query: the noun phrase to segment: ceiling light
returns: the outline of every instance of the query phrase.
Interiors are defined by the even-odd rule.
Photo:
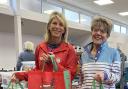
[[[44,13],[49,14],[50,14],[55,11],[53,10],[45,10]]]
[[[0,4],[5,4],[9,2],[6,0],[0,0]]]
[[[112,0],[97,0],[93,2],[97,4],[100,5],[106,5],[114,3]]]
[[[127,16],[128,14],[128,12],[119,12],[121,13],[117,13],[122,16]]]

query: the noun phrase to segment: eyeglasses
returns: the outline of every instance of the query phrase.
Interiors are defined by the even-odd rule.
[[[91,31],[95,32],[99,32],[99,30],[102,34],[107,33],[107,30],[103,29],[94,29]]]

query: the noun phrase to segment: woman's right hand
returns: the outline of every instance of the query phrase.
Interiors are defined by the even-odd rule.
[[[44,67],[45,63],[50,63],[51,61],[49,57],[49,54],[47,54],[43,53],[40,57],[40,62],[39,66],[40,64],[40,68],[43,72],[44,71]]]
[[[43,53],[40,58],[41,61],[44,62],[50,62],[51,61],[50,56],[51,55],[55,55],[51,52],[50,52],[47,54]]]
[[[45,63],[49,64],[53,63],[52,62],[50,58],[50,55],[54,55],[55,56],[52,52],[50,52],[47,54],[43,53],[40,57],[40,63],[39,63],[41,71],[42,70],[44,70],[44,67]]]
[[[47,54],[43,53],[40,58],[40,61],[46,62],[50,61],[49,54]]]

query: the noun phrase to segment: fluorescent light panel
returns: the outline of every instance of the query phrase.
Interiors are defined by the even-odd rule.
[[[0,0],[0,4],[7,4],[9,2],[6,0]]]
[[[106,5],[114,3],[112,0],[97,0],[93,2],[97,4],[100,5]]]
[[[45,10],[44,13],[49,14],[50,14],[55,11],[53,10]]]
[[[128,12],[119,12],[121,13],[117,13],[122,16],[127,16],[128,14]]]

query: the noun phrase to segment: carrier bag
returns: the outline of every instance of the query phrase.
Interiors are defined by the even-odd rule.
[[[50,55],[51,60],[53,65],[53,70],[54,70],[53,74],[54,72],[52,81],[53,83],[52,82],[54,89],[71,89],[71,75],[69,71],[67,70],[62,71],[60,72],[58,71],[58,67],[56,61],[54,59],[54,55]]]
[[[71,89],[71,76],[69,71],[68,70],[62,71],[58,71],[58,67],[56,61],[55,63],[54,57],[55,56],[51,55],[50,56],[53,66],[53,70],[52,72],[38,71],[29,71],[28,74],[28,89]],[[45,64],[46,63],[44,63],[43,68]]]
[[[38,70],[39,71],[35,70],[37,71],[29,71],[28,74],[28,89],[44,89],[49,87],[50,89],[53,84],[53,72],[46,72],[44,71],[45,61],[43,65],[43,70],[42,71]],[[57,71],[57,64],[55,67],[54,56],[52,55],[50,55],[50,58],[52,62],[53,66],[53,70],[56,71]]]
[[[29,72],[28,75],[29,76],[28,79],[28,89],[71,89],[71,77],[70,72],[66,70],[67,71],[59,72],[48,72],[34,71]]]
[[[52,87],[53,83],[53,72],[48,72],[36,71],[32,71],[28,73],[28,89],[46,89],[44,88],[49,87],[50,89],[53,89],[51,88],[50,87]]]
[[[29,71],[28,76],[28,89],[42,89],[42,72],[40,71]]]
[[[69,71],[67,70],[66,70],[62,72],[54,72],[54,89],[71,89],[71,76]]]

